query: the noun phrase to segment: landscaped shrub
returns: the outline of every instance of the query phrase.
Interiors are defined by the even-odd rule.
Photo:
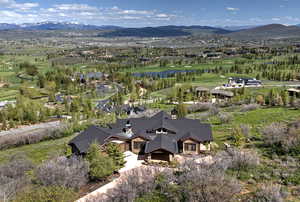
[[[257,104],[249,104],[247,105],[243,105],[240,111],[242,112],[246,112],[258,109],[259,107],[259,105]]]
[[[209,108],[209,112],[208,112],[210,116],[214,116],[219,114],[220,111],[218,107],[214,105],[213,105]]]
[[[219,113],[218,118],[219,116],[220,121],[222,124],[226,124],[230,122],[231,120],[232,122],[233,116],[229,113]]]
[[[296,129],[298,128],[292,126],[288,127],[284,124],[280,123],[273,123],[270,125],[265,127],[262,131],[264,139],[265,144],[272,148],[276,152],[280,154],[289,152],[297,154],[300,150],[300,140],[299,129]]]
[[[65,187],[53,186],[40,186],[38,187],[31,187],[26,190],[23,192],[19,193],[14,201],[15,202],[65,202],[71,202],[75,201],[78,197],[78,194],[73,190]]]
[[[284,196],[282,192],[281,191],[281,187],[280,185],[272,184],[266,184],[257,190],[257,191],[254,196],[253,201],[258,202],[283,202],[284,200]]]
[[[143,196],[139,197],[134,200],[134,202],[151,202],[149,201],[154,202],[167,202],[168,200],[168,198],[164,195],[158,192],[153,192],[149,193]]]
[[[234,197],[237,194],[241,191],[241,187],[237,180],[228,176],[226,176],[224,170],[215,164],[210,165],[204,164],[198,164],[194,162],[187,162],[182,168],[182,173],[178,179],[178,183],[180,186],[180,190],[183,194],[184,198],[188,201],[197,201],[218,202],[222,202],[231,201]]]
[[[157,195],[156,193],[154,197],[152,193],[154,192],[157,185],[156,180],[158,175],[162,175],[169,176],[169,174],[163,174],[158,168],[150,167],[141,167],[132,170],[122,176],[123,179],[120,184],[119,184],[114,188],[109,191],[106,195],[107,201],[121,201],[135,201],[135,199],[139,199],[139,198],[144,200],[147,198],[152,198],[152,197],[156,198]],[[167,184],[169,184],[167,180],[169,179],[166,179]],[[172,174],[171,172],[171,176],[173,176]],[[96,200],[94,201],[98,201],[100,200]]]
[[[216,155],[216,159],[220,166],[221,165],[225,170],[227,169],[231,169],[237,172],[238,176],[242,171],[246,171],[249,169],[254,168],[259,165],[260,160],[258,155],[255,151],[249,150],[242,150],[235,148],[229,148],[225,151],[220,152]]]
[[[231,161],[229,167],[229,168],[237,170],[247,170],[247,169],[255,167],[259,165],[259,158],[258,154],[254,151],[250,150],[241,150],[230,148],[232,149],[228,149],[227,153],[228,153],[231,159]]]
[[[6,164],[0,166],[0,175],[2,175],[11,178],[16,179],[20,177],[23,177],[27,171],[34,169],[32,168],[34,167],[32,163],[27,157],[20,153],[16,153],[18,154],[13,155]]]
[[[244,124],[240,124],[239,126],[242,134],[243,134],[246,140],[246,141],[250,139],[250,130],[251,130],[249,125]]]
[[[39,142],[44,141],[61,138],[64,137],[72,135],[76,132],[78,132],[85,129],[89,125],[85,124],[80,124],[74,125],[76,124],[72,124],[65,126],[60,127],[62,128],[52,129],[48,129],[30,132],[21,134],[13,135],[5,135],[0,137],[0,150],[5,149],[16,147],[29,144],[34,144]]]
[[[55,159],[47,161],[40,166],[36,171],[36,176],[39,183],[46,186],[53,185],[58,186],[62,186],[70,188],[79,188],[87,183],[88,179],[88,175],[89,169],[88,163],[80,157],[73,157],[68,158],[64,157],[59,157]]]
[[[90,165],[90,177],[93,179],[102,179],[110,175],[115,171],[116,167],[114,161],[111,157],[107,156],[103,153],[101,152],[100,147],[98,144],[95,143],[91,145],[87,153],[86,158],[89,161]]]
[[[158,202],[167,201],[198,201],[217,202],[230,201],[240,192],[241,187],[237,180],[226,175],[223,169],[214,164],[210,165],[206,164],[199,164],[192,161],[187,161],[175,172],[171,169],[162,169],[158,167],[141,167],[130,171],[121,177],[120,184],[119,184],[108,192],[105,196],[101,195],[97,196],[89,201],[113,201],[117,202],[126,201],[137,201],[141,202],[152,201]]]
[[[32,144],[37,143],[43,140],[56,139],[62,136],[61,131],[60,129],[45,129],[47,130],[43,130],[36,132],[26,133],[14,135],[7,135],[0,137],[0,149],[7,149],[13,147],[15,147],[28,144]]]
[[[198,112],[208,111],[212,106],[212,104],[210,103],[200,103],[192,105],[191,104],[188,108],[188,111],[189,113]]]
[[[231,137],[228,138],[232,141],[232,144],[236,147],[243,147],[246,141],[246,139],[243,133],[242,132],[241,128],[238,126],[237,126],[233,128],[231,132]]]
[[[285,184],[287,184],[300,185],[300,169],[295,170],[292,174],[291,172],[290,175],[285,179],[284,180]]]
[[[281,144],[283,140],[282,136],[283,137],[286,135],[287,129],[286,125],[281,123],[273,123],[270,125],[265,127],[262,132],[263,132],[264,138],[264,142],[269,145],[277,144]]]
[[[32,164],[25,156],[17,154],[19,155],[14,155],[9,161],[9,162],[4,165],[0,165],[0,200],[7,201],[13,199],[15,195],[25,187],[29,182],[28,178],[26,176],[26,172],[27,172],[34,168]]]

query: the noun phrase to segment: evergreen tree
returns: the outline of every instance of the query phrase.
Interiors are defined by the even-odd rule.
[[[124,156],[124,155],[120,150],[120,149],[117,145],[113,143],[109,143],[106,147],[106,152],[110,158],[111,157],[114,161],[115,165],[118,169],[123,167],[125,163]]]
[[[287,106],[289,102],[289,96],[287,91],[286,90],[282,90],[284,91],[281,91],[281,95],[282,101],[284,106]]]
[[[178,114],[177,115],[178,118],[184,118],[187,114],[187,108],[185,104],[180,103],[180,104],[177,105],[176,108]]]
[[[91,144],[89,149],[88,150],[86,157],[90,164],[90,175],[92,179],[96,179],[95,180],[104,178],[110,175],[114,172],[115,168],[114,162],[112,158],[109,157],[104,155],[105,154],[101,152],[99,144],[95,143]]]

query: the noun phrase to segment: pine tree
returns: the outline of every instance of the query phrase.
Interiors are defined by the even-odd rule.
[[[120,150],[120,149],[117,145],[113,143],[109,143],[106,147],[106,151],[109,157],[111,157],[114,161],[115,165],[118,169],[123,167],[125,163],[124,156],[124,155]]]
[[[115,169],[114,162],[110,157],[106,156],[101,152],[99,144],[95,143],[94,143],[90,145],[90,146],[87,153],[86,158],[89,161],[90,165],[90,174],[91,178],[96,179],[100,179],[108,176],[112,174]]]
[[[178,111],[177,117],[180,118],[184,118],[187,114],[187,110],[186,105],[185,105],[181,103],[176,106],[177,113]]]
[[[282,92],[281,90],[281,95],[282,101],[284,106],[287,106],[289,101],[289,97],[287,91],[283,90]]]

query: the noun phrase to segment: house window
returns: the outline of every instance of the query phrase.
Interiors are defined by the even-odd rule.
[[[145,143],[143,142],[134,142],[133,144],[133,148],[136,150],[138,150],[142,149]]]
[[[196,144],[189,143],[185,143],[184,146],[185,151],[196,151]]]

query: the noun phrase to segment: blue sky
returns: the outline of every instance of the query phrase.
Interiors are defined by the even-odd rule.
[[[276,23],[287,24],[300,24],[300,0],[81,0],[83,1],[75,0],[0,0],[0,23],[30,23],[46,21],[55,21],[72,22],[101,25],[116,25],[130,27],[152,26],[165,25],[197,25],[220,26],[257,25]]]

